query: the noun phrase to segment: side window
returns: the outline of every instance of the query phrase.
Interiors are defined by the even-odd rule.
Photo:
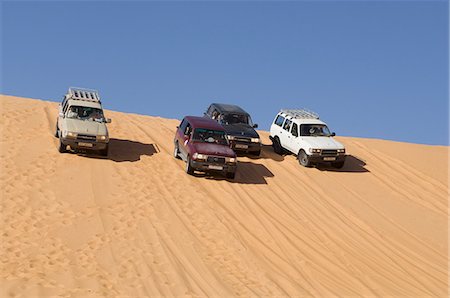
[[[283,116],[279,115],[278,115],[275,121],[275,124],[281,127],[283,124],[285,118]]]
[[[211,115],[211,117],[212,119],[217,120],[219,119],[220,114],[215,108]]]
[[[284,122],[283,129],[285,129],[286,131],[290,131],[292,121],[288,119],[286,119],[285,124]]]
[[[298,127],[296,123],[294,123],[292,124],[292,128],[291,132],[293,136],[298,137]]]
[[[67,110],[68,106],[68,100],[66,100],[63,105],[62,110],[63,108],[62,112],[63,110],[63,114],[65,114]]]
[[[189,136],[191,134],[192,130],[192,128],[190,124],[188,122],[187,125],[184,131],[184,135],[187,136]]]
[[[187,124],[188,123],[186,119],[183,119],[180,125],[179,124],[179,129],[183,132],[185,131]]]
[[[206,113],[208,115],[211,117],[212,117],[212,113],[214,108],[213,105],[210,105]]]

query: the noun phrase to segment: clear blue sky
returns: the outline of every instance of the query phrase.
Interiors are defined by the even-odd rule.
[[[255,122],[266,131],[279,108],[307,107],[317,112],[338,135],[377,138],[428,144],[448,144],[449,46],[448,1],[278,1],[257,2],[225,1],[203,2],[184,1],[166,2],[107,2],[6,1],[2,3],[2,82],[1,93],[5,94],[59,101],[69,85],[100,89],[106,109],[181,119],[186,114],[201,115],[210,102],[236,103],[251,113]]]

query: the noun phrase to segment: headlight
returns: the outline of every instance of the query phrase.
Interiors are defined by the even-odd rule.
[[[226,161],[230,163],[235,163],[236,162],[236,158],[227,158]]]
[[[341,154],[345,153],[345,149],[339,149],[337,150],[339,154],[340,152]]]
[[[102,141],[104,142],[108,140],[108,136],[106,135],[97,135],[96,138],[97,141]]]
[[[258,138],[251,138],[251,142],[258,143],[260,142],[260,139]]]
[[[207,155],[202,154],[194,153],[192,157],[195,160],[205,160],[207,159]]]
[[[321,149],[316,149],[310,148],[309,151],[311,153],[321,153]]]
[[[230,140],[234,140],[235,138],[235,137],[230,135],[226,135],[227,139]]]
[[[77,133],[72,132],[68,131],[64,131],[63,133],[63,137],[70,138],[77,138]]]

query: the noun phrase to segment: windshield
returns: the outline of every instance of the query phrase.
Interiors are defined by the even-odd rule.
[[[301,136],[330,136],[331,134],[327,126],[326,125],[318,124],[302,124],[301,127]]]
[[[228,145],[228,143],[225,136],[225,132],[223,131],[204,129],[198,128],[194,130],[193,139],[191,140],[206,143],[213,143],[223,145]]]
[[[221,115],[221,123],[226,125],[235,124],[244,124],[253,125],[249,116],[244,114],[224,114],[226,115]]]
[[[104,116],[102,110],[97,108],[80,106],[72,106],[68,109],[67,114],[67,118],[73,119],[86,120],[101,122],[105,122]]]

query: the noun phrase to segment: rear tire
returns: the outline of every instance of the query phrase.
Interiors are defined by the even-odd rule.
[[[67,151],[67,146],[62,143],[61,139],[60,138],[58,151],[61,153],[66,153]]]
[[[179,147],[178,142],[175,142],[174,147],[174,152],[173,154],[176,159],[181,159],[179,153]]]
[[[273,142],[272,147],[273,145],[274,152],[280,155],[282,155],[284,151],[283,147],[281,145],[279,138],[276,136],[275,136],[272,142]]]
[[[235,172],[228,172],[225,174],[226,178],[230,179],[234,179],[235,177]]]
[[[193,175],[194,174],[194,170],[191,165],[191,161],[190,156],[187,156],[186,167],[186,173],[190,175]]]
[[[59,133],[58,124],[56,124],[55,135],[54,136],[58,138],[59,138]]]
[[[300,164],[301,165],[305,167],[311,167],[311,164],[308,155],[302,150],[301,150],[298,155],[298,160]]]
[[[338,169],[340,169],[344,166],[345,162],[346,161],[342,161],[340,162],[332,163],[332,167]]]

